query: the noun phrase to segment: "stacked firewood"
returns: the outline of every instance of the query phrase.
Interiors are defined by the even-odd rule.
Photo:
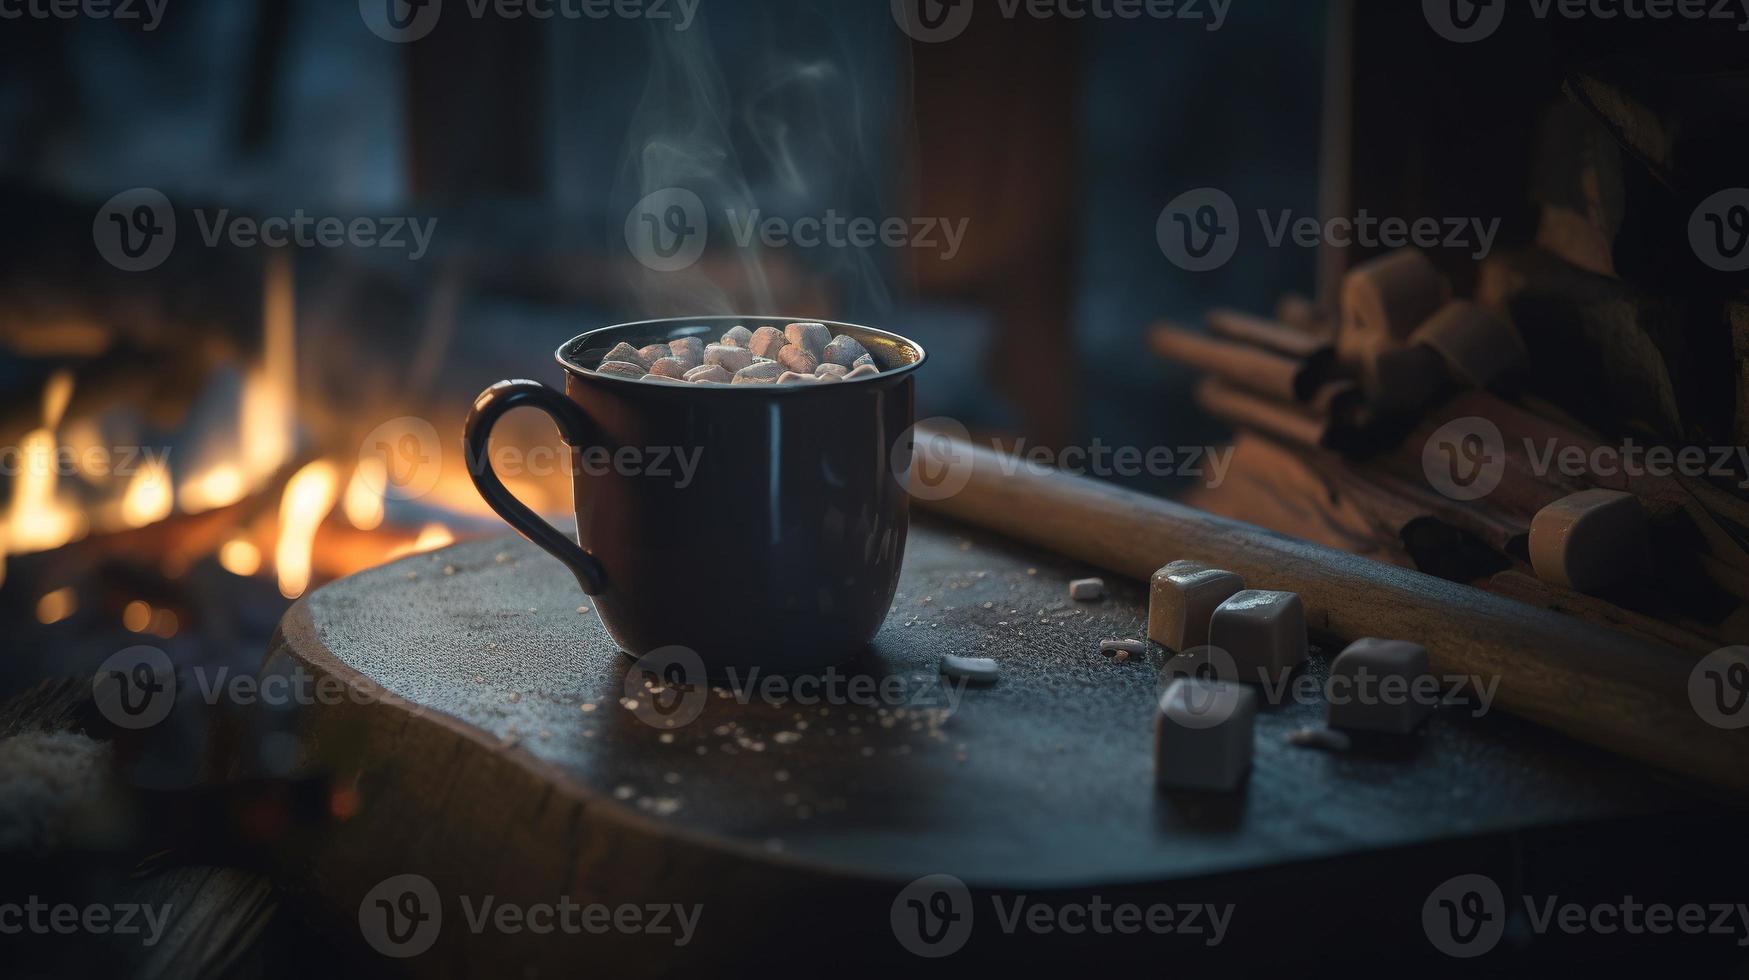
[[[1225,483],[1197,489],[1190,502],[1207,510],[1502,593],[1697,652],[1749,639],[1749,505],[1738,486],[1748,474],[1725,475],[1742,461],[1725,447],[1674,446],[1646,434],[1598,433],[1535,393],[1539,379],[1513,316],[1502,308],[1453,298],[1447,282],[1420,253],[1404,250],[1356,267],[1345,277],[1338,310],[1326,317],[1303,299],[1288,297],[1269,318],[1219,308],[1206,314],[1206,333],[1170,323],[1156,325],[1149,340],[1156,353],[1204,372],[1196,394],[1201,407],[1236,427],[1239,451]],[[1689,466],[1674,465],[1685,448]]]

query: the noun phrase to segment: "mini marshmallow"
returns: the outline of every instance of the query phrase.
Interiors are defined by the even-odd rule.
[[[847,368],[854,366],[859,358],[867,356],[867,351],[854,337],[845,334],[834,337],[824,345],[821,357],[822,362],[841,365]]]
[[[793,372],[812,375],[816,370],[819,362],[818,357],[803,346],[792,342],[781,349],[778,355],[777,359],[784,367]]]
[[[761,357],[774,358],[776,354],[786,343],[783,332],[777,328],[770,326],[763,326],[754,331],[747,345],[747,349],[756,356]]]
[[[651,365],[650,374],[659,377],[679,380],[684,378],[689,370],[681,359],[673,356],[667,356],[656,359]]]
[[[799,322],[787,325],[784,329],[784,336],[787,343],[801,347],[809,353],[816,362],[822,360],[825,348],[833,338],[829,329],[824,324],[816,322]]]
[[[627,343],[621,342],[611,349],[603,358],[603,362],[621,362],[635,365],[648,371],[649,362],[640,351]]]
[[[639,349],[638,353],[645,363],[653,367],[655,361],[662,358],[671,356],[672,352],[670,347],[665,343],[649,344]]]
[[[871,354],[865,353],[854,361],[852,368],[859,368],[865,366],[874,367],[878,372],[879,366]]]
[[[1240,680],[1250,683],[1276,680],[1308,657],[1308,641],[1302,602],[1296,593],[1265,590],[1242,590],[1222,602],[1212,614],[1209,630],[1209,644],[1224,651],[1232,658]]]
[[[1096,578],[1084,578],[1070,581],[1069,586],[1069,597],[1076,601],[1094,601],[1103,597],[1105,593],[1105,585],[1102,579]]]
[[[791,371],[785,371],[777,377],[777,384],[811,384],[820,382],[821,378],[812,374],[804,374]]]
[[[774,361],[765,361],[752,364],[736,372],[733,377],[731,384],[773,384],[783,372],[783,368]]]
[[[721,343],[745,348],[749,346],[752,336],[752,332],[742,325],[736,325],[724,333],[720,339]]]
[[[1169,563],[1154,573],[1150,580],[1148,637],[1154,642],[1173,651],[1180,652],[1209,644],[1209,624],[1216,607],[1246,587],[1243,580],[1237,574],[1193,561],[1181,560]]]
[[[702,362],[708,365],[719,365],[732,374],[751,365],[754,361],[751,353],[740,347],[722,344],[712,344],[703,349]]]
[[[849,373],[849,369],[842,365],[828,362],[824,362],[818,365],[815,373],[821,377],[832,376],[841,379]]]
[[[1257,704],[1256,691],[1236,683],[1188,678],[1174,679],[1159,699],[1155,720],[1155,781],[1160,787],[1204,790],[1231,791],[1243,782],[1251,765]]]
[[[871,377],[879,374],[879,369],[871,365],[862,365],[854,368],[845,376],[845,380],[851,380],[863,377]]]
[[[943,676],[965,679],[970,682],[984,684],[993,683],[999,678],[999,669],[995,660],[987,658],[975,658],[944,654],[941,659],[940,672]]]
[[[733,375],[721,365],[714,364],[702,365],[687,372],[684,376],[684,380],[693,383],[704,383],[727,384],[732,381]]]
[[[1328,686],[1327,724],[1334,728],[1400,733],[1411,732],[1433,712],[1432,698],[1438,698],[1437,687],[1431,684],[1428,653],[1424,646],[1410,642],[1363,637],[1349,645],[1331,662]]]
[[[635,364],[619,360],[610,360],[602,362],[596,373],[638,379],[643,378],[647,372],[641,367]]]
[[[1107,656],[1115,656],[1121,659],[1140,659],[1148,654],[1148,646],[1146,642],[1140,640],[1123,638],[1113,638],[1100,641],[1099,652]]]
[[[672,341],[668,344],[670,355],[682,361],[688,370],[700,366],[703,362],[702,356],[705,345],[703,341],[696,337],[688,337]]]

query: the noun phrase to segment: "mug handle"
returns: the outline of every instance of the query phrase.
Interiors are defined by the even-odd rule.
[[[513,408],[536,407],[553,419],[566,445],[574,448],[582,443],[590,422],[580,407],[566,395],[540,382],[519,379],[499,381],[483,391],[475,400],[464,425],[464,449],[472,481],[485,502],[517,532],[558,559],[573,572],[583,591],[592,597],[605,590],[605,573],[599,561],[517,499],[493,471],[488,451],[491,431],[498,419]]]

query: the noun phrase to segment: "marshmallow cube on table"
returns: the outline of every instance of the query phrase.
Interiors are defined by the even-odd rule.
[[[1209,625],[1209,645],[1224,651],[1237,669],[1239,680],[1249,683],[1272,681],[1303,662],[1308,656],[1307,632],[1303,607],[1297,593],[1265,590],[1241,590],[1222,602],[1214,611]]]
[[[1170,684],[1159,700],[1155,720],[1155,776],[1157,785],[1166,788],[1229,791],[1243,783],[1252,761],[1257,698],[1255,690],[1237,683],[1181,677]]]
[[[1330,727],[1403,734],[1413,731],[1433,712],[1428,681],[1431,677],[1427,648],[1411,642],[1368,637],[1351,642],[1331,663],[1326,722]]]
[[[1538,579],[1583,593],[1592,593],[1633,577],[1643,569],[1649,554],[1649,532],[1646,512],[1637,497],[1630,493],[1606,489],[1592,489],[1570,495],[1541,508],[1532,519],[1529,535],[1529,556]]]
[[[1150,580],[1148,611],[1148,638],[1171,651],[1180,652],[1209,643],[1209,622],[1215,610],[1221,603],[1245,588],[1244,580],[1234,573],[1189,560],[1170,562],[1154,573]]]

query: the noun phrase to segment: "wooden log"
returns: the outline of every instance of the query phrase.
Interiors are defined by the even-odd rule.
[[[1306,401],[1312,397],[1323,380],[1323,373],[1315,362],[1296,359],[1247,344],[1219,339],[1169,323],[1155,325],[1150,335],[1151,348],[1160,356],[1185,364],[1228,382],[1279,400]]]
[[[1204,378],[1197,386],[1195,396],[1198,405],[1209,413],[1238,427],[1252,429],[1277,440],[1306,447],[1317,448],[1325,445],[1329,435],[1329,420],[1318,417],[1298,406],[1272,401],[1247,392],[1220,378]]]
[[[1212,332],[1222,338],[1259,347],[1285,356],[1304,360],[1334,356],[1334,344],[1329,338],[1277,321],[1226,308],[1215,308],[1206,313],[1205,319]]]
[[[1455,583],[1354,556],[1096,481],[1057,473],[1005,472],[994,452],[948,440],[919,440],[919,452],[965,477],[964,490],[942,500],[918,502],[925,508],[1143,580],[1168,561],[1188,558],[1236,571],[1252,585],[1300,593],[1311,628],[1346,640],[1367,636],[1412,639],[1427,645],[1436,672],[1500,678],[1496,702],[1502,708],[1580,740],[1738,792],[1749,790],[1749,730],[1726,731],[1710,726],[1695,711],[1686,692],[1693,656]]]

